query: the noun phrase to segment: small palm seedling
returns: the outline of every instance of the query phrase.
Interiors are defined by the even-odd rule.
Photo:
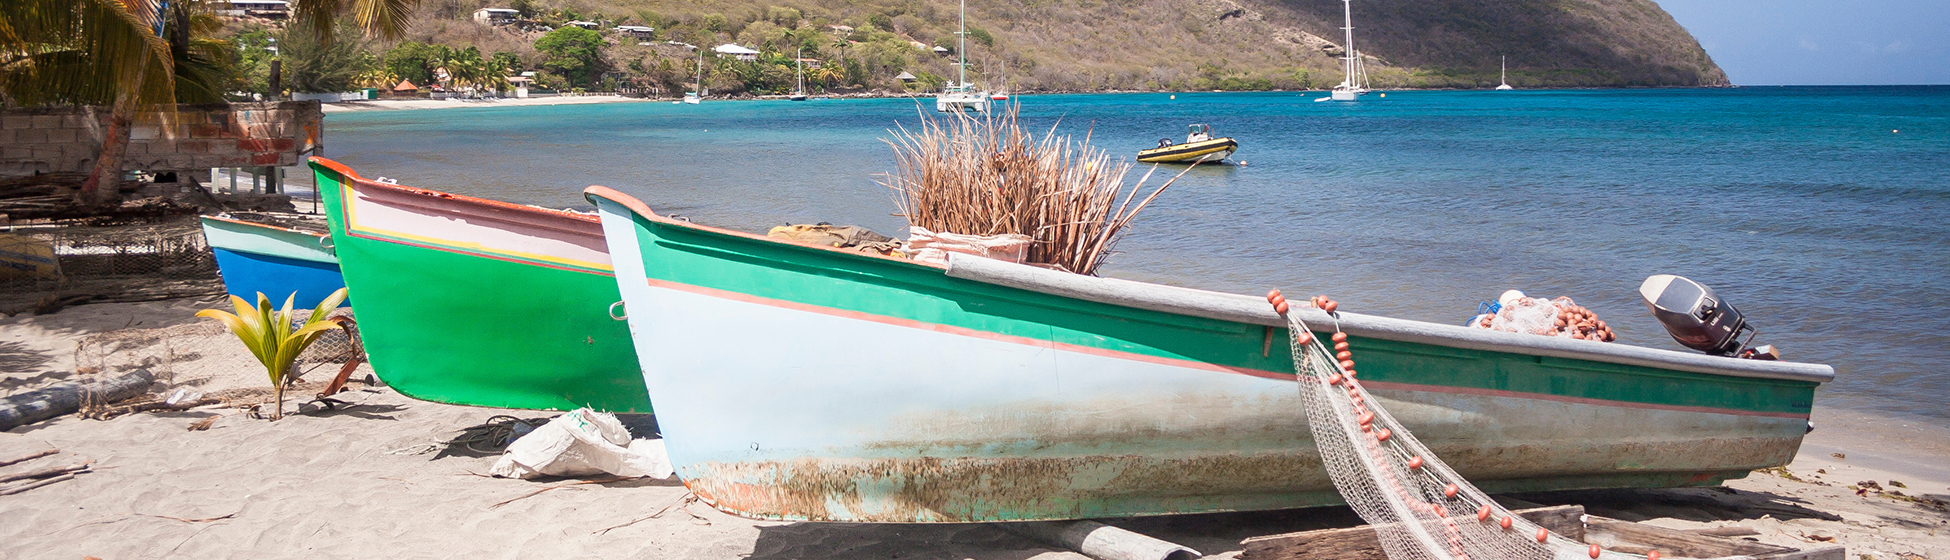
[[[261,292],[257,294],[257,304],[253,306],[243,298],[232,295],[230,299],[236,311],[232,313],[217,309],[204,309],[195,316],[217,319],[227,327],[265,367],[275,395],[273,420],[281,419],[284,388],[288,383],[287,375],[298,356],[326,330],[336,327],[327,317],[347,296],[347,289],[341,288],[320,302],[302,324],[293,329],[293,304],[295,293],[288,297],[281,309],[274,309],[269,299]]]

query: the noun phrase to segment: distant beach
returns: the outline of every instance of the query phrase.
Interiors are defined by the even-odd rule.
[[[326,113],[419,109],[470,108],[563,105],[584,105],[589,104],[654,102],[660,100],[627,97],[615,95],[589,95],[585,96],[563,96],[487,99],[386,99],[338,102],[321,104]]]

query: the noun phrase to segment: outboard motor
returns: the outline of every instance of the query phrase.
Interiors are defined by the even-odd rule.
[[[1754,330],[1734,307],[1719,299],[1710,288],[1686,278],[1667,274],[1648,277],[1640,287],[1640,294],[1646,304],[1672,337],[1682,345],[1713,355],[1731,355],[1741,350],[1742,341],[1738,339],[1741,332]]]

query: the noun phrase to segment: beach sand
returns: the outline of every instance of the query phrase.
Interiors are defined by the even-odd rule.
[[[0,474],[91,461],[92,470],[66,481],[0,498],[0,558],[391,558],[546,558],[585,557],[812,559],[864,558],[1017,560],[1085,558],[986,524],[903,525],[765,522],[742,519],[684,500],[688,492],[676,481],[509,480],[482,476],[496,456],[468,449],[462,430],[501,414],[533,419],[555,413],[451,406],[412,400],[385,388],[357,384],[343,398],[356,404],[329,411],[312,406],[277,423],[253,418],[234,409],[134,414],[103,421],[67,416],[0,433],[0,460],[54,447],[60,453],[1,468]],[[1815,431],[1787,470],[1754,474],[1722,488],[1569,492],[1515,497],[1529,502],[1583,504],[1594,514],[1676,528],[1739,526],[1756,530],[1755,540],[1800,548],[1845,544],[1852,560],[1950,559],[1950,511],[1873,492],[1861,497],[1846,486],[1869,480],[1911,496],[1950,497],[1950,428],[1818,408]],[[0,318],[0,392],[12,393],[72,377],[74,342],[93,331],[183,325],[194,311],[216,301],[85,305],[47,316]],[[1194,548],[1212,557],[1236,557],[1244,537],[1360,524],[1344,507],[1112,520],[1112,524]],[[202,391],[264,383],[260,374],[203,379]],[[187,426],[214,415],[222,416],[206,431],[188,431]]]
[[[561,96],[478,100],[386,99],[321,104],[323,112],[350,112],[384,110],[497,107],[615,103],[662,102],[670,101],[626,97],[611,95],[589,95],[585,96]]]

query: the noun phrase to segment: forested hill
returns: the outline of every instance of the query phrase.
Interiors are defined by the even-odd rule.
[[[1342,2],[1331,0],[969,0],[969,54],[974,82],[1015,91],[1290,89],[1327,87],[1340,81]],[[678,91],[694,67],[662,42],[675,41],[707,46],[733,42],[788,58],[804,47],[805,57],[825,63],[815,82],[827,88],[898,87],[892,76],[906,70],[932,85],[953,76],[953,55],[933,51],[932,46],[956,47],[957,3],[945,0],[424,0],[412,40],[460,46],[477,45],[485,52],[512,51],[535,63],[535,25],[527,36],[510,26],[491,28],[472,22],[469,14],[482,7],[517,7],[533,22],[574,19],[657,28],[652,41],[612,39],[604,61],[614,79],[664,83]],[[1354,0],[1355,43],[1376,87],[1492,87],[1497,84],[1499,57],[1508,56],[1510,83],[1520,88],[1595,86],[1723,86],[1728,80],[1692,36],[1651,0]],[[733,79],[712,68],[707,81],[714,91],[768,91],[778,68],[736,69],[746,75]]]

